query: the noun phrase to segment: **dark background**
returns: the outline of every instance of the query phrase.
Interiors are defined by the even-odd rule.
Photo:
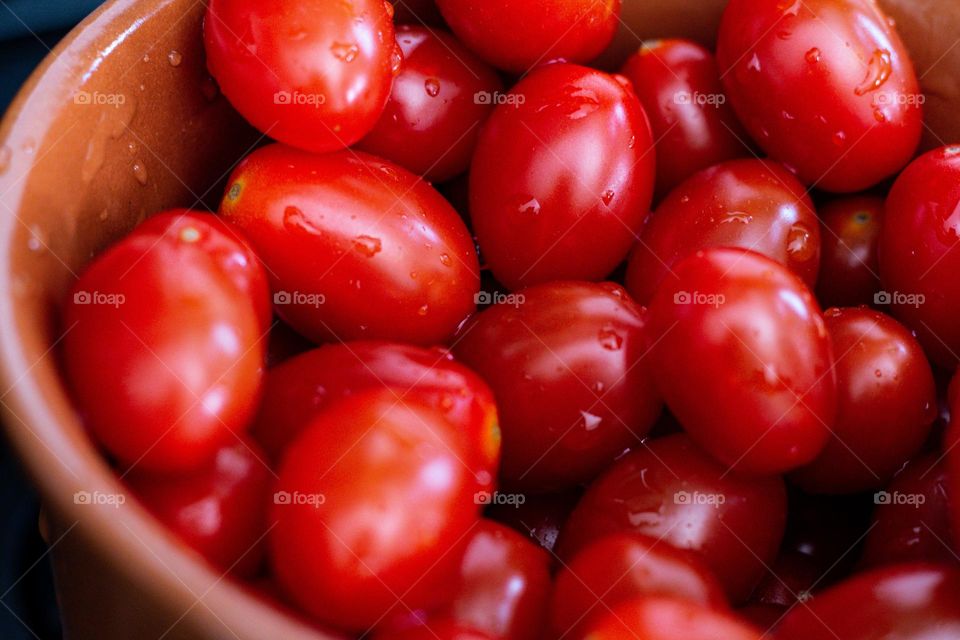
[[[38,533],[39,502],[35,493],[23,474],[5,440],[0,440],[0,606],[0,640],[44,640],[60,638],[61,634],[53,589],[49,558],[44,555],[46,548]],[[4,112],[19,88],[49,51],[71,28],[99,5],[102,0],[0,0],[0,112]]]

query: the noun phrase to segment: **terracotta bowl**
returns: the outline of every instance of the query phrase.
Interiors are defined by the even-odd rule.
[[[86,435],[69,401],[57,369],[57,344],[63,331],[57,312],[66,289],[90,258],[153,212],[173,206],[215,206],[230,168],[261,139],[232,110],[206,74],[200,35],[204,3],[193,0],[111,0],[69,35],[27,82],[0,126],[0,399],[7,436],[42,495],[46,514],[44,532],[50,545],[66,633],[73,639],[188,638],[293,639],[333,638],[266,603],[203,565],[130,499],[120,506],[85,497],[123,494],[123,488]],[[960,47],[953,47],[960,25],[960,6],[947,9],[940,0],[887,0],[886,4],[905,31],[929,94],[928,143],[960,141],[957,97],[960,93]],[[625,26],[606,63],[614,64],[638,44],[637,37],[686,35],[710,42],[723,0],[625,0]]]

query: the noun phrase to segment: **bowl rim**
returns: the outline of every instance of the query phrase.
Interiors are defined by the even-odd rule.
[[[61,110],[102,60],[131,33],[179,0],[108,0],[69,32],[48,54],[21,87],[0,123],[0,148],[7,164],[0,176],[0,298],[0,403],[3,430],[47,508],[66,526],[58,538],[48,541],[48,552],[75,529],[101,559],[113,558],[112,565],[166,611],[184,611],[182,617],[171,623],[170,632],[190,613],[190,625],[215,638],[226,628],[238,637],[335,638],[270,604],[202,562],[134,500],[119,508],[106,504],[76,504],[75,491],[124,493],[124,487],[100,455],[84,455],[84,446],[96,453],[92,441],[76,447],[46,402],[36,371],[41,364],[56,367],[55,342],[38,358],[31,358],[19,337],[12,253],[19,226],[27,226],[19,217],[28,175],[37,158],[10,150],[43,142]],[[71,428],[83,432],[79,416],[73,415]],[[92,50],[104,37],[112,37],[109,46]],[[62,383],[58,392],[68,396]]]

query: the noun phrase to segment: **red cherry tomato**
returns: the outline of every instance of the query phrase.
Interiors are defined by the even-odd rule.
[[[198,468],[211,460],[218,449],[246,429],[259,399],[266,342],[262,314],[265,302],[253,296],[264,276],[257,262],[238,263],[247,256],[247,249],[226,233],[224,227],[201,216],[186,218],[174,211],[125,238],[95,259],[71,289],[64,312],[64,355],[66,375],[82,417],[95,438],[123,464],[156,471],[183,471]]]
[[[879,276],[878,245],[884,210],[884,200],[878,197],[862,196],[832,201],[818,208],[818,213],[822,222],[820,274],[816,290],[817,296],[824,308],[835,307],[850,307],[874,303],[881,286]]]
[[[394,631],[399,632],[408,626],[424,626],[435,629],[435,621],[449,620],[461,627],[475,630],[501,640],[525,640],[538,637],[545,624],[547,604],[551,588],[550,556],[525,537],[508,528],[488,520],[481,520],[467,538],[458,576],[447,593],[449,602],[435,611],[413,612],[401,605],[377,629],[378,634]]]
[[[860,640],[930,640],[960,637],[960,573],[956,569],[918,564],[907,564],[863,573],[820,594],[802,606],[795,607],[784,619],[777,631],[777,640],[830,640],[853,638]]]
[[[960,265],[960,251],[955,251],[960,238],[960,146],[941,148],[928,153],[916,160],[900,175],[888,196],[880,239],[880,273],[884,291],[878,294],[877,303],[892,304],[893,313],[915,331],[931,358],[941,365],[955,367],[960,351],[960,323],[953,321],[960,313],[960,279],[956,278]]]
[[[786,516],[786,497],[783,482],[779,477],[745,478],[728,471],[703,452],[684,434],[659,439],[626,455],[591,485],[562,530],[560,541],[560,555],[568,559],[592,542],[610,533],[629,532],[643,534],[680,548],[698,552],[719,579],[732,602],[743,602],[764,573],[764,564],[773,561],[782,537]]]
[[[662,203],[650,218],[630,259],[626,279],[628,290],[643,304],[649,303],[661,282],[672,277],[671,269],[679,260],[701,249],[717,246],[739,247],[760,253],[786,266],[811,286],[816,282],[819,264],[820,244],[819,224],[813,204],[802,185],[780,165],[767,161],[749,159],[731,161],[700,172],[677,187]]]
[[[928,562],[947,565],[958,565],[960,561],[951,546],[950,505],[946,463],[938,452],[920,457],[910,462],[883,491],[873,495],[876,506],[873,523],[866,538],[861,564],[869,567],[907,562]]]
[[[631,82],[650,119],[654,137],[657,142],[656,191],[659,199],[693,174],[725,161],[747,155],[749,151],[744,142],[746,135],[723,94],[716,62],[712,53],[697,43],[685,40],[667,39],[644,42],[636,53],[627,60],[621,71]]]
[[[481,126],[491,112],[494,98],[501,94],[502,84],[497,74],[446,32],[419,26],[402,26],[397,28],[397,40],[404,54],[404,61],[399,74],[394,81],[390,99],[380,119],[370,133],[356,147],[392,161],[432,181],[445,181],[465,171],[469,165]]]
[[[725,88],[734,108],[755,141],[773,157],[795,169],[802,181],[836,193],[861,191],[896,173],[908,163],[918,147],[922,128],[921,95],[916,75],[905,46],[889,20],[872,0],[733,0],[727,5],[720,28],[717,54]]]
[[[550,605],[550,623],[553,637],[585,637],[592,619],[604,614],[624,603],[643,597],[672,597],[719,609],[727,609],[727,602],[722,587],[697,555],[637,534],[615,534],[600,539],[581,550],[558,574]]]
[[[254,443],[245,438],[238,439],[220,448],[209,466],[186,475],[172,476],[147,473],[135,468],[125,479],[138,498],[156,518],[219,569],[243,577],[251,577],[259,570],[263,558],[264,540],[267,530],[267,506],[274,477],[267,464],[265,456]]]
[[[809,493],[853,493],[881,487],[911,458],[918,452],[926,440],[937,413],[936,387],[932,372],[921,347],[910,331],[888,316],[866,308],[830,310],[824,315],[836,357],[838,407],[835,421],[830,425],[831,439],[815,461],[791,474],[791,479]]]
[[[271,275],[276,311],[296,329],[316,341],[330,339],[383,338],[427,344],[445,341],[475,308],[474,297],[479,288],[479,267],[471,236],[459,216],[435,190],[405,170],[362,153],[344,152],[320,156],[273,144],[253,152],[234,170],[220,212],[244,231]]]
[[[355,394],[323,410],[289,447],[280,468],[272,512],[273,527],[268,542],[273,571],[288,597],[315,618],[346,630],[362,630],[378,622],[401,598],[411,609],[436,600],[448,589],[446,572],[437,570],[436,583],[418,580],[432,567],[443,560],[477,519],[473,475],[463,460],[469,444],[431,405],[411,398],[399,402],[393,389]]]
[[[208,68],[233,106],[257,129],[279,141],[315,152],[333,151],[353,144],[373,128],[389,96],[393,73],[402,59],[395,40],[390,6],[382,0],[344,0],[336,3],[328,0],[210,0],[203,26]]]
[[[689,601],[667,598],[640,598],[626,603],[598,617],[598,621],[590,625],[588,630],[581,638],[592,640],[704,640],[761,640],[763,633],[731,614],[715,610]]]
[[[551,553],[555,548],[562,526],[582,494],[578,489],[561,493],[537,495],[526,495],[522,504],[511,504],[505,503],[488,507],[486,511],[487,516],[529,537],[540,546]]]
[[[500,452],[500,436],[496,409],[492,392],[479,376],[455,361],[447,351],[430,350],[408,345],[379,342],[353,342],[324,346],[295,357],[267,372],[260,411],[251,431],[274,461],[279,461],[287,447],[307,425],[312,417],[337,400],[359,392],[389,388],[395,390],[397,402],[412,396],[429,404],[447,418],[448,422],[463,432],[471,443],[470,460],[475,461],[479,484],[489,488],[496,474]]]
[[[825,447],[836,410],[836,378],[830,341],[819,308],[805,285],[784,267],[760,255],[736,249],[714,248],[693,255],[673,267],[674,277],[665,280],[650,306],[651,331],[656,342],[652,351],[656,380],[669,408],[695,440],[725,464],[749,474],[776,474],[810,463]]]
[[[534,3],[524,0],[437,0],[437,4],[447,22],[458,38],[488,62],[501,69],[519,73],[528,71],[540,63],[560,58],[573,62],[588,62],[600,54],[612,40],[618,25],[621,0],[544,0]]]
[[[500,409],[503,444],[501,477],[506,486],[532,491],[556,490],[592,479],[628,447],[637,444],[655,422],[661,406],[644,358],[648,348],[643,309],[633,304],[621,287],[610,283],[559,282],[529,288],[483,311],[465,329],[454,349],[458,357],[490,383]]]
[[[622,261],[641,229],[651,201],[655,168],[652,134],[642,107],[624,79],[575,65],[558,63],[536,69],[517,84],[494,111],[481,133],[470,173],[470,217],[486,261],[494,275],[510,289],[560,279],[601,280]],[[546,15],[537,3],[537,15]]]

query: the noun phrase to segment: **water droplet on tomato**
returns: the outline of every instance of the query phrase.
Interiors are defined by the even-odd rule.
[[[843,145],[846,141],[847,137],[845,132],[841,131],[836,131],[832,138],[833,144],[838,147]]]
[[[752,71],[761,72],[762,68],[760,60],[757,54],[755,52],[748,63],[747,68]]]
[[[539,215],[541,208],[540,202],[535,197],[531,197],[528,199],[522,199],[517,209],[519,213],[530,215]]]
[[[617,351],[621,349],[623,344],[623,338],[611,325],[604,325],[597,334],[602,347],[607,350],[612,351]]]
[[[609,206],[615,196],[615,191],[608,189],[603,192],[601,199],[604,205]]]
[[[354,248],[359,252],[367,257],[372,257],[381,251],[382,247],[381,239],[365,235],[361,235],[354,238]]]
[[[390,61],[391,67],[391,73],[395,76],[399,74],[403,63],[403,52],[399,45],[395,45],[391,53]]]
[[[753,219],[751,215],[745,212],[737,211],[732,212],[727,212],[721,220],[719,224],[728,224],[732,223],[747,224],[751,223]]]
[[[821,60],[821,52],[819,48],[814,47],[806,52],[805,57],[806,61],[811,64],[818,64]]]
[[[804,224],[796,223],[790,230],[787,237],[787,252],[788,256],[791,261],[803,263],[812,259],[817,252],[811,231]]]
[[[350,63],[356,58],[359,53],[359,47],[354,43],[348,43],[334,42],[330,49],[334,56],[338,59],[346,63]]]
[[[424,84],[425,90],[428,96],[432,97],[436,97],[439,95],[441,87],[439,80],[433,77],[425,79]]]
[[[441,264],[448,267],[451,266],[452,262],[451,258],[448,254],[444,253],[445,254],[441,254],[440,259]]]
[[[583,421],[585,430],[589,432],[598,428],[602,422],[602,417],[591,413],[587,411],[580,411]]]
[[[890,77],[893,71],[892,64],[892,57],[890,51],[885,49],[877,49],[873,53],[868,63],[867,71],[863,82],[855,90],[855,95],[862,96],[869,92],[879,89]]]
[[[429,306],[425,304],[418,308],[418,315],[422,317],[427,315],[429,311]]]

